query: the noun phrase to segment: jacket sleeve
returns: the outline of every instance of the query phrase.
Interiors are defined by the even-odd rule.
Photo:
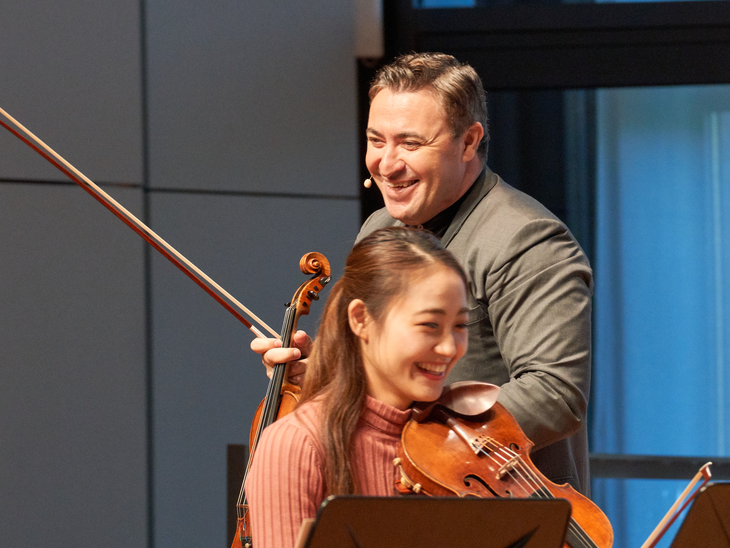
[[[524,224],[503,245],[487,276],[488,311],[498,346],[509,373],[509,381],[501,387],[500,401],[515,417],[526,434],[538,449],[574,434],[585,423],[590,385],[592,272],[583,251],[563,224],[555,219],[537,219]]]

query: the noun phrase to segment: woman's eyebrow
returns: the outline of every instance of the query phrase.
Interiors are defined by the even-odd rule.
[[[435,314],[446,315],[447,313],[445,309],[439,308],[431,308],[429,309],[424,309],[417,312],[417,314],[426,314],[430,313]],[[462,307],[456,314],[463,314],[468,313],[469,309],[466,307]]]

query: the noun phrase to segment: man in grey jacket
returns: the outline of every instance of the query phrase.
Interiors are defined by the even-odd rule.
[[[487,167],[487,114],[485,96],[480,79],[473,69],[444,54],[414,54],[401,57],[379,71],[371,87],[366,164],[372,178],[384,196],[385,208],[374,213],[363,225],[358,240],[378,228],[396,225],[420,226],[436,234],[463,265],[470,280],[469,349],[450,374],[449,381],[478,380],[501,385],[499,401],[511,412],[535,446],[531,459],[546,477],[557,484],[568,483],[586,495],[589,491],[588,455],[586,417],[590,381],[592,272],[584,253],[565,225],[535,200],[506,184]],[[299,349],[279,349],[273,341],[254,340],[251,348],[264,355],[264,363],[280,363],[301,357]],[[305,336],[298,334],[296,343],[306,348]]]

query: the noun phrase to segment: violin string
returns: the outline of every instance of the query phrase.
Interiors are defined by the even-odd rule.
[[[249,450],[248,463],[244,475],[244,477],[239,495],[239,506],[245,498],[245,487],[254,454],[259,440],[265,426],[269,424],[266,416],[271,414],[270,408],[270,402],[274,402],[274,391],[273,387],[281,385],[281,381],[280,377],[284,377],[285,367],[276,365],[272,374],[272,379],[267,388],[267,392],[265,398],[266,402],[262,410],[262,412],[253,442]]]
[[[275,364],[268,384],[263,405],[254,437],[250,443],[248,460],[239,494],[237,506],[237,516],[243,519],[245,512],[243,506],[247,505],[245,490],[255,452],[264,429],[269,425],[276,421],[280,400],[279,395],[287,373],[287,363]],[[286,348],[291,346],[291,338],[297,324],[297,306],[292,304],[288,306],[285,314],[280,338]]]
[[[595,545],[588,535],[578,523],[572,517],[568,524],[568,528],[573,534],[573,540],[579,542],[581,546],[590,547]],[[533,474],[531,470],[521,458],[519,460],[520,465],[528,475],[534,475],[534,480],[543,486],[539,489],[540,494],[540,498],[551,499],[554,497],[542,480]]]
[[[507,453],[513,453],[519,466],[526,475],[530,477],[530,480],[540,487],[534,492],[538,498],[545,499],[550,499],[554,497],[540,477],[534,474],[524,461],[521,456],[509,449],[503,448]],[[590,547],[595,545],[587,534],[572,517],[568,523],[568,528],[573,534],[572,540],[579,542],[581,546]]]
[[[596,546],[580,525],[572,518],[571,518],[568,525],[569,530],[573,533],[574,540],[580,542],[581,546],[587,546],[585,547]],[[523,458],[519,457],[520,466],[524,469],[525,473],[534,477],[534,481],[541,485],[541,493],[547,493],[547,496],[543,496],[540,498],[554,498],[552,494],[539,476],[535,476],[531,470],[522,459]]]
[[[245,514],[246,497],[245,490],[250,469],[251,469],[253,457],[259,440],[263,431],[265,423],[264,419],[267,414],[268,402],[272,402],[272,387],[275,383],[271,381],[267,387],[267,391],[265,397],[265,402],[253,441],[249,449],[249,453],[242,483],[237,501],[236,510],[238,520],[243,519]],[[275,377],[281,368],[275,367],[271,378]]]
[[[506,465],[512,460],[517,463],[508,473],[513,480],[528,493],[542,499],[554,498],[547,487],[541,479],[533,473],[519,454],[498,442],[492,438],[488,438],[487,447],[491,450],[491,454],[482,448],[482,452],[486,455],[493,461],[498,464],[499,462],[493,455],[497,455],[503,459],[503,464]],[[574,539],[579,542],[581,546],[590,547],[595,545],[587,534],[572,517],[568,525],[569,530],[573,533]],[[533,488],[532,493],[526,488],[524,483]],[[531,483],[538,486],[535,488]]]
[[[535,474],[530,467],[526,464],[521,455],[509,447],[505,446],[493,438],[477,434],[477,438],[472,438],[458,428],[450,425],[470,446],[476,449],[476,453],[493,462],[493,466],[497,468],[497,479],[501,479],[506,475],[512,480],[514,484],[523,489],[527,495],[525,498],[533,497],[541,499],[551,499],[555,497],[542,480],[540,476]],[[571,517],[568,523],[568,530],[567,541],[571,548],[598,548],[582,527]]]
[[[492,453],[497,455],[503,459],[502,465],[505,465],[509,463],[511,459],[514,459],[520,455],[510,450],[500,443],[493,439],[489,439],[488,446],[491,445],[490,449]],[[539,485],[537,489],[529,483],[529,478],[524,477],[520,472],[519,474],[521,482],[519,481],[510,473],[512,478],[515,479],[516,483],[525,490],[528,496],[535,494],[539,489]],[[498,461],[493,456],[491,460]],[[505,456],[501,453],[506,453],[506,456]],[[524,484],[528,484],[526,488]]]
[[[539,497],[539,486],[537,487],[530,483],[529,477],[525,477],[520,471],[513,467],[509,470],[509,474],[518,486],[522,487],[527,494],[527,496],[538,494]],[[500,451],[506,451],[509,458],[504,457],[504,465],[508,464],[510,460],[514,459],[514,455],[510,455],[503,447]]]
[[[482,455],[494,462],[494,466],[498,468],[498,469],[509,462],[509,458],[503,456],[500,452],[505,447],[491,437],[482,438],[486,443],[482,444],[479,451]],[[523,488],[528,496],[532,494],[532,493],[529,489],[517,482],[519,486]],[[501,457],[502,461],[498,460],[496,456]]]

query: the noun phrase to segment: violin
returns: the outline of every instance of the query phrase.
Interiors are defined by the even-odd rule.
[[[471,382],[459,382],[446,387],[440,399],[435,402],[416,404],[412,416],[403,431],[397,457],[394,462],[401,474],[396,486],[401,493],[416,493],[434,496],[529,498],[543,499],[560,498],[567,499],[573,506],[566,537],[566,546],[572,548],[610,548],[613,543],[613,533],[611,525],[604,513],[591,501],[568,485],[557,485],[546,479],[531,462],[529,454],[533,444],[524,434],[514,418],[497,400],[499,387],[485,383]]]
[[[237,505],[237,524],[231,548],[252,548],[251,519],[250,512],[245,493],[246,480],[258,442],[264,429],[278,419],[293,411],[299,401],[300,387],[286,382],[287,374],[287,364],[278,364],[274,366],[265,397],[258,407],[251,428],[249,440],[249,457]],[[283,347],[290,347],[292,337],[296,330],[299,318],[310,313],[311,301],[319,299],[319,294],[327,283],[331,280],[331,270],[328,260],[320,253],[312,252],[303,256],[300,262],[300,269],[305,274],[313,274],[312,278],[302,284],[295,293],[286,310],[281,336]]]

